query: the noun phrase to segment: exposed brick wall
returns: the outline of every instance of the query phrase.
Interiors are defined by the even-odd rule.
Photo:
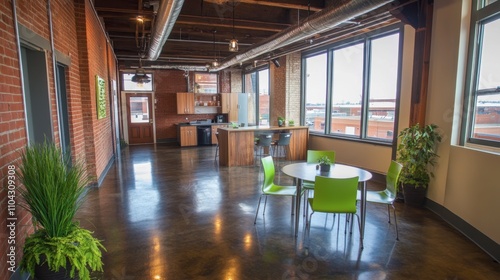
[[[271,108],[270,113],[270,119],[271,125],[278,125],[277,120],[279,116],[283,117],[287,120],[294,120],[298,125],[300,120],[300,93],[301,57],[301,53],[294,53],[280,59],[280,67],[275,67],[275,64],[270,64],[270,86],[271,100],[270,104]]]
[[[108,55],[106,38],[102,30],[98,20],[88,0],[77,0],[75,5],[77,17],[76,20],[77,26],[78,46],[80,62],[81,100],[83,115],[83,121],[87,168],[92,177],[96,180],[100,177],[106,166],[113,155],[113,147],[111,119],[109,105],[111,104],[108,93],[106,96],[106,105],[107,103],[106,117],[102,119],[97,120],[96,97],[96,75],[102,78],[106,81],[107,92],[109,92],[110,81],[108,77],[108,67],[114,71],[114,65],[108,65]]]
[[[238,93],[242,92],[242,73],[241,69],[231,69],[231,82],[230,80],[231,85],[229,91],[226,92],[230,93],[228,92]]]
[[[277,118],[282,117],[286,118],[286,66],[286,60],[282,59],[280,61],[281,67],[276,67],[272,63],[269,68],[270,74],[270,125],[277,126],[278,124]]]
[[[23,103],[21,89],[21,83],[19,74],[17,49],[14,31],[14,26],[13,15],[10,2],[6,1],[2,1],[0,5],[0,36],[2,41],[0,49],[0,253],[0,261],[2,269],[0,271],[0,279],[9,279],[11,273],[7,270],[8,264],[8,260],[7,253],[10,253],[9,247],[15,245],[16,263],[18,265],[21,255],[23,242],[24,238],[21,237],[31,230],[20,226],[29,219],[29,215],[17,207],[16,212],[16,235],[15,244],[8,244],[8,239],[10,232],[7,227],[7,220],[8,216],[7,207],[8,199],[7,194],[9,165],[16,165],[20,150],[26,145],[26,133],[24,123]],[[17,197],[15,201],[20,201]]]
[[[173,140],[177,138],[177,128],[176,123],[190,121],[200,119],[213,119],[216,114],[201,114],[177,115],[177,105],[176,92],[187,92],[188,88],[186,79],[184,76],[184,71],[176,70],[156,70],[153,72],[154,76],[154,86],[156,103],[155,110],[156,136],[158,142]],[[221,72],[219,75],[219,79],[220,89],[229,91],[221,91],[224,92],[229,92],[230,88],[230,73],[226,72]],[[190,71],[190,81],[194,81],[194,73]]]
[[[232,72],[229,70],[224,70],[219,72],[219,92],[224,93],[230,93],[231,91],[231,84]]]
[[[301,52],[297,52],[286,56],[286,120],[294,120],[297,125],[300,123],[301,89]]]
[[[94,177],[100,176],[112,155],[110,111],[108,105],[107,118],[97,122],[95,110],[95,74],[100,74],[109,86],[111,78],[117,80],[114,57],[105,39],[91,8],[89,0],[52,0],[51,5],[53,25],[54,45],[57,51],[69,57],[71,62],[66,69],[66,77],[71,143],[73,157],[81,160],[81,155],[89,155],[84,160]],[[9,165],[18,165],[20,153],[27,143],[18,54],[14,29],[12,5],[10,1],[1,1],[0,6],[0,35],[2,39],[0,50],[0,247],[2,268],[6,267],[8,247],[7,238],[9,233],[6,226],[8,197],[4,187],[8,185],[7,175]],[[32,0],[30,1],[17,1],[17,14],[19,23],[27,27],[30,32],[50,41],[49,19],[47,13],[47,0]],[[16,212],[17,219],[16,246],[16,265],[18,265],[22,255],[22,247],[25,237],[32,232],[31,216],[25,211],[17,207]],[[54,139],[59,142],[57,110],[54,86],[53,68],[51,50],[47,50],[46,62],[48,74],[48,82],[51,101]],[[0,279],[9,279],[11,273],[6,269],[1,269]],[[89,150],[89,146],[96,147]],[[79,56],[83,53],[83,58]]]

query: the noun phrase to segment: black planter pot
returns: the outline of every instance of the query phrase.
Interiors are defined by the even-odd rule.
[[[35,272],[34,279],[37,280],[78,280],[79,278],[77,275],[74,279],[70,277],[70,269],[69,267],[65,268],[60,268],[57,272],[49,269],[48,265],[45,261],[45,257],[43,256],[42,255],[41,260],[42,265],[37,265],[35,268]]]
[[[330,170],[331,165],[329,164],[320,164],[320,172],[329,172]]]
[[[409,184],[403,184],[403,192],[405,205],[406,204],[414,206],[423,206],[425,202],[426,198],[427,187],[420,186],[416,187],[415,185]]]

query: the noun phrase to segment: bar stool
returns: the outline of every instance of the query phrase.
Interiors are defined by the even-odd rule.
[[[216,140],[217,140],[216,147],[215,157],[214,160],[217,160],[218,155],[219,151],[219,133],[217,132],[215,132]]]
[[[266,133],[262,133],[264,134],[259,134],[258,140],[255,145],[258,149],[258,151],[260,155],[260,159],[261,161],[264,150],[267,147],[269,149],[269,153],[267,154],[271,155],[270,149],[271,151],[272,138],[272,134]]]
[[[277,152],[277,157],[281,156],[280,155],[280,150],[282,151],[283,155],[283,156],[286,160],[286,146],[290,146],[291,134],[290,132],[281,132],[280,134],[279,132],[279,136],[278,140],[272,142],[272,146],[274,146],[273,150],[273,154],[275,158]],[[279,167],[279,162],[278,165]]]

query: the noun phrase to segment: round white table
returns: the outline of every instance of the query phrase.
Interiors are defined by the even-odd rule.
[[[372,178],[372,174],[370,172],[360,168],[336,163],[331,165],[331,168],[329,172],[320,172],[320,170],[316,169],[317,164],[315,163],[300,162],[287,165],[282,168],[282,172],[287,175],[296,178],[296,185],[297,189],[295,193],[300,194],[302,190],[302,181],[305,180],[314,182],[316,176],[321,176],[333,178],[344,178],[359,177],[358,181],[361,188],[361,204],[360,208],[361,224],[361,238],[364,238],[364,233],[366,213],[366,182]],[[295,236],[298,235],[300,208],[300,195],[296,195],[295,228]]]

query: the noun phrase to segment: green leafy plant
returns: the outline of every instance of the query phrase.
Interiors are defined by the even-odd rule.
[[[294,120],[289,120],[288,122],[289,126],[294,126],[295,123]]]
[[[104,250],[103,245],[93,237],[91,232],[74,224],[73,230],[67,236],[59,237],[49,237],[45,229],[41,229],[37,231],[28,238],[26,240],[23,250],[24,255],[21,264],[24,270],[34,275],[36,265],[40,265],[45,260],[50,270],[57,271],[61,268],[69,267],[69,274],[73,279],[77,274],[80,279],[90,279],[90,271],[102,271],[101,250]]]
[[[326,156],[323,156],[318,159],[318,163],[321,165],[330,165],[331,163],[331,162],[330,158]]]
[[[285,119],[283,117],[279,116],[278,119],[278,126],[280,126],[280,127],[285,125]]]
[[[25,151],[21,156],[20,173],[19,178],[24,187],[19,189],[19,193],[22,198],[20,205],[28,210],[31,214],[35,224],[35,233],[26,239],[21,264],[22,269],[29,272],[33,275],[35,266],[46,262],[51,270],[58,271],[61,267],[66,269],[67,263],[71,266],[71,277],[75,277],[75,271],[80,279],[89,279],[89,269],[102,271],[101,253],[100,249],[104,249],[100,241],[92,237],[90,232],[80,227],[74,220],[74,216],[81,205],[86,194],[86,187],[89,182],[82,164],[78,163],[72,163],[69,157],[64,157],[62,151],[52,143],[47,142],[27,147]]]
[[[433,124],[427,125],[420,127],[419,123],[401,131],[397,138],[401,139],[397,149],[397,159],[403,166],[403,168],[400,175],[399,182],[403,184],[410,184],[416,187],[427,187],[433,174],[430,169],[435,163],[438,155],[435,151],[437,143],[441,142],[441,137],[437,131],[437,125]]]

